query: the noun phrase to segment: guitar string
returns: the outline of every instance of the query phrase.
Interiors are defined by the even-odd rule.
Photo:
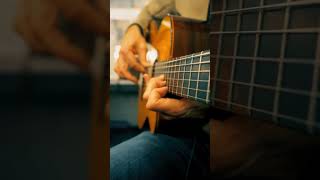
[[[209,83],[209,79],[210,79],[209,75],[210,70],[202,70],[210,68],[210,58],[206,59],[201,57],[210,57],[210,50],[206,50],[206,51],[176,58],[169,61],[158,62],[152,67],[147,67],[150,68],[154,71],[154,75],[157,76],[163,74],[165,75],[167,81],[168,91],[173,94],[195,99],[207,102],[208,101],[209,91],[196,88],[190,88],[191,82],[197,84],[196,87],[198,86],[199,82],[206,82],[208,87]],[[192,79],[191,73],[197,73],[198,78],[201,73],[208,73],[208,80],[196,79]],[[206,94],[204,99],[197,96],[198,92],[205,92]],[[196,91],[195,92],[194,96],[190,95],[190,90]],[[199,70],[192,70],[194,65]],[[184,87],[186,81],[188,83],[188,87]],[[183,90],[187,90],[187,94],[183,94]],[[181,88],[181,93],[177,93],[179,88]],[[189,70],[187,70],[186,66],[190,66]],[[208,65],[208,68],[202,65]],[[189,73],[188,77],[187,79],[186,74]],[[179,70],[183,67],[183,71]],[[179,85],[180,84],[183,86],[179,87]],[[207,86],[205,89],[209,89]],[[199,58],[200,59],[194,59]]]

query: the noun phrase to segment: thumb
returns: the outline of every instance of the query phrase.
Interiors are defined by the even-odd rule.
[[[136,51],[137,49],[137,55],[138,53],[140,63],[145,67],[146,67],[150,66],[148,62],[147,61],[146,57],[147,51],[147,45],[144,39],[142,37],[141,39],[138,43],[137,47]]]

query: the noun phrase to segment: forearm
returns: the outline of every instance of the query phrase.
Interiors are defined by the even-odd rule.
[[[152,19],[153,18],[161,18],[168,14],[168,13],[172,13],[176,11],[175,8],[175,1],[173,0],[151,0],[142,10],[139,14],[137,18],[134,23],[136,23],[140,25],[144,32],[146,31],[149,23]]]

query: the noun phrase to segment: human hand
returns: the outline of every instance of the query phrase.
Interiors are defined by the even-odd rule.
[[[130,67],[139,72],[143,73],[145,72],[145,68],[149,66],[146,60],[147,46],[146,40],[145,39],[141,33],[139,27],[136,25],[131,25],[127,30],[127,31],[124,36],[121,43],[121,47],[119,57],[115,65],[114,71],[121,77],[125,78],[132,81],[136,83],[138,82],[138,79],[129,72],[128,69]],[[137,62],[136,55],[138,55],[138,60]]]
[[[73,45],[67,37],[61,32],[59,30],[57,26],[58,20],[58,14],[62,14],[66,19],[79,24],[82,28],[102,35],[106,38],[109,34],[109,30],[107,22],[107,3],[103,0],[95,0],[93,4],[88,0],[21,0],[20,6],[18,12],[15,23],[15,29],[18,33],[31,48],[33,51],[53,54],[74,64],[84,70],[88,70],[89,66],[89,56],[80,48]]]
[[[145,91],[143,95],[143,99],[147,101],[146,108],[150,110],[159,112],[165,115],[166,119],[185,118],[205,118],[208,108],[209,106],[198,103],[194,101],[191,101],[185,98],[180,99],[166,98],[165,95],[167,94],[168,90],[165,79],[164,74],[154,78],[150,78],[150,76],[144,73],[144,79],[147,84]]]

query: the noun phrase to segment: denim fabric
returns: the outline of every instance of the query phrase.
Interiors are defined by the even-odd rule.
[[[209,150],[208,146],[209,142],[202,137],[195,135],[192,137],[178,137],[160,133],[152,134],[146,131],[134,137],[111,148],[110,153],[110,180],[134,180],[138,179],[155,180],[161,179],[165,180],[176,179],[174,180],[187,179],[202,179],[209,174]]]

